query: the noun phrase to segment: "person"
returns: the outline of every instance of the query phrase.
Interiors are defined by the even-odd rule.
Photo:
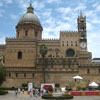
[[[22,89],[22,93],[24,94],[24,89]]]
[[[36,89],[35,94],[35,95],[37,98],[39,93],[38,89]]]
[[[18,88],[18,92],[20,95],[20,88]]]
[[[42,98],[43,92],[43,90],[40,90],[40,95]]]
[[[33,92],[33,96],[35,96],[35,93],[36,89],[34,87]]]
[[[47,94],[46,93],[46,90],[44,88],[43,90],[43,95]]]
[[[33,91],[34,90],[30,89],[30,97],[32,97]]]
[[[16,97],[18,93],[18,92],[16,89],[15,94]]]

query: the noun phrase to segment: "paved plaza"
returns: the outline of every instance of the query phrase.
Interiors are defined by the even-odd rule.
[[[17,96],[15,96],[15,92],[13,91],[9,91],[9,94],[2,96],[0,96],[0,100],[43,100],[39,97],[35,98],[37,97],[31,97],[28,95],[27,95],[26,91],[24,94],[20,94]],[[74,96],[74,99],[72,100],[100,100],[100,96]]]

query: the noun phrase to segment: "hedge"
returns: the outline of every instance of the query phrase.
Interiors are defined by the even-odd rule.
[[[16,90],[19,89],[14,87],[8,88],[4,87],[0,87],[0,90]],[[27,92],[28,88],[27,88],[20,88],[26,90]]]
[[[56,96],[44,95],[43,94],[42,99],[53,99],[57,100],[66,99],[73,99],[73,96],[71,95],[57,96],[56,98]]]
[[[28,84],[26,83],[22,83],[22,87],[28,87]]]
[[[0,95],[4,95],[9,93],[6,91],[0,90]]]

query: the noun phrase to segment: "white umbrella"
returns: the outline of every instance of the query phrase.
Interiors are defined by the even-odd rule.
[[[73,79],[84,79],[82,77],[77,75],[78,76],[74,76]]]
[[[99,85],[97,83],[93,82],[89,84],[89,86],[94,87],[98,87]]]

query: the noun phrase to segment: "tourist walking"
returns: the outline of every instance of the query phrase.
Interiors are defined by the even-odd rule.
[[[18,92],[16,89],[15,94],[16,97],[18,93]]]
[[[32,97],[33,93],[33,89],[31,89],[30,92],[30,97]]]

